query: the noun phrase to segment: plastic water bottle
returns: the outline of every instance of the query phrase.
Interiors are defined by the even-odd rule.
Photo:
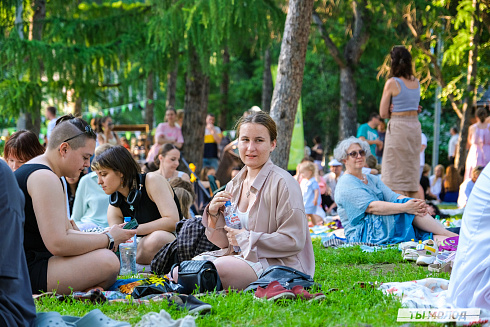
[[[234,202],[232,206],[232,203],[228,200],[225,204],[224,214],[225,222],[227,226],[235,229],[241,229],[241,223],[239,218],[236,212],[236,207]],[[240,252],[240,247],[238,246],[233,246],[235,252]]]
[[[137,244],[136,239],[136,234],[124,243],[119,244],[120,260],[120,275],[135,274],[137,273],[136,262]],[[131,217],[124,217],[125,222],[129,222],[131,219]]]

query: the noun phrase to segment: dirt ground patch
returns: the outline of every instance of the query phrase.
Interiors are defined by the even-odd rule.
[[[360,269],[369,271],[372,275],[383,275],[390,272],[394,272],[396,268],[401,264],[399,263],[378,263],[374,264],[360,264],[355,266]],[[415,263],[415,262],[411,263],[405,263],[403,264],[408,264],[413,266],[414,268],[418,267]]]

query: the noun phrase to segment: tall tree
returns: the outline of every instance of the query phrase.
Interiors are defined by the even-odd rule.
[[[347,24],[347,30],[353,29],[350,31],[351,37],[344,46],[343,52],[336,44],[324,26],[324,22],[320,16],[319,11],[313,12],[313,19],[323,40],[330,54],[339,67],[340,71],[340,104],[339,127],[339,137],[343,139],[356,134],[357,126],[357,88],[355,75],[355,71],[363,52],[363,48],[369,40],[369,35],[370,14],[367,8],[370,3],[366,0],[350,1],[352,26]]]
[[[273,90],[273,86],[271,68],[271,59],[270,48],[267,48],[264,53],[264,68],[262,82],[262,94],[261,109],[266,112],[270,112],[271,101]]]
[[[271,117],[275,120],[278,130],[278,142],[277,147],[272,154],[272,159],[280,168],[287,169],[292,134],[299,98],[300,100],[303,79],[305,59],[310,28],[311,17],[314,0],[290,0],[285,25],[281,47],[281,51],[279,59],[277,76],[271,104]]]

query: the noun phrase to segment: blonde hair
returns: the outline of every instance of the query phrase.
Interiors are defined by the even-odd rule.
[[[445,169],[443,165],[441,164],[440,164],[436,166],[434,170],[434,175],[435,177],[433,182],[431,186],[434,186],[437,182],[438,178],[439,179],[443,180],[445,176]],[[436,170],[439,168],[442,168],[442,176],[440,177],[439,178],[436,174]]]
[[[175,194],[177,197],[179,201],[182,214],[185,219],[189,219],[190,208],[193,203],[193,197],[190,192],[189,192],[183,188],[177,186],[174,190]]]
[[[300,173],[306,170],[307,171],[309,171],[313,173],[313,176],[316,176],[317,174],[317,167],[314,163],[309,161],[304,161],[306,162],[301,163],[300,169]]]

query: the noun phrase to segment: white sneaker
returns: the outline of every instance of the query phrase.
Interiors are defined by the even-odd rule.
[[[406,251],[406,250],[411,249],[415,249],[418,243],[414,239],[410,239],[412,240],[410,241],[400,243],[398,247],[402,252],[402,256],[404,256]]]
[[[437,243],[432,240],[427,240],[423,242],[421,243],[423,244],[418,244],[416,248],[417,249],[418,257],[416,260],[416,264],[418,265],[427,266],[434,263],[435,260],[438,253],[438,248]]]

